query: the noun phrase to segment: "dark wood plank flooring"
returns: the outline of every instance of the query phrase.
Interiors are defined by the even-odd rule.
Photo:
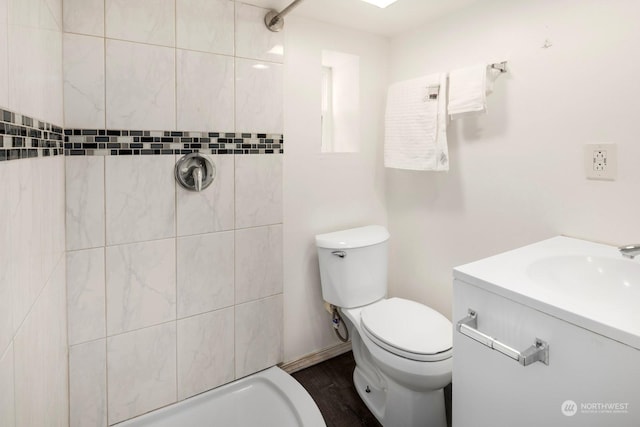
[[[310,394],[318,406],[325,420],[327,427],[353,427],[357,426],[374,427],[380,427],[381,425],[364,404],[355,390],[352,377],[355,364],[352,352],[349,352],[298,372],[291,374]],[[445,401],[447,408],[448,423],[451,427],[451,384],[445,390]]]

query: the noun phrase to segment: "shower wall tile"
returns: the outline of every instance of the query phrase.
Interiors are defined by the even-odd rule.
[[[178,339],[178,399],[182,400],[234,380],[234,308],[229,308],[177,321]]]
[[[283,356],[283,295],[274,296],[236,306],[235,327],[236,378],[242,377],[282,362]]]
[[[8,52],[9,78],[9,101],[7,107],[14,111],[52,123],[61,124],[63,120],[61,102],[63,98],[62,39],[59,32],[40,28],[10,25]]]
[[[105,7],[106,37],[116,39],[167,46],[175,46],[175,0],[105,0]]]
[[[281,293],[283,289],[283,256],[282,225],[275,226],[250,228],[235,231],[235,300],[237,304]]]
[[[284,60],[284,32],[272,32],[264,25],[264,18],[269,10],[254,6],[242,3],[236,3],[236,56],[241,57],[282,63]]]
[[[75,156],[66,158],[66,236],[67,250],[74,250],[97,247],[105,245],[105,216],[104,193],[104,157]]]
[[[177,244],[177,269],[178,317],[181,318],[234,305],[234,238],[233,231],[179,238]]]
[[[16,426],[65,426],[68,422],[68,369],[66,328],[56,328],[51,325],[64,325],[66,321],[65,262],[61,259],[55,271],[15,336],[14,343],[15,391]]]
[[[105,268],[104,264],[105,252],[104,248],[96,248],[87,250],[67,252],[67,290],[68,312],[68,335],[69,345],[76,344],[105,337],[106,333],[105,316]]]
[[[24,162],[15,169],[17,192],[15,196],[19,202],[15,209],[11,220],[10,237],[14,259],[10,266],[10,282],[17,285],[13,285],[13,300],[14,326],[17,327],[22,323],[45,283],[36,281],[36,277],[40,277],[40,259],[36,259],[35,268],[31,268],[30,258],[33,248],[38,253],[37,243],[34,238],[35,234],[32,224],[35,219],[34,200],[34,162]]]
[[[13,310],[12,283],[10,280],[10,267],[13,262],[10,235],[12,212],[15,209],[16,201],[10,196],[13,191],[12,187],[16,184],[13,176],[16,167],[14,162],[6,162],[0,165],[0,181],[3,185],[0,186],[0,234],[0,357],[5,351],[13,338],[14,331],[13,322]]]
[[[283,66],[279,64],[236,58],[236,130],[251,129],[257,129],[269,133],[282,133],[283,127]]]
[[[9,23],[12,25],[17,25],[50,30],[61,31],[61,0],[8,0]]]
[[[109,336],[176,319],[176,272],[175,239],[167,239],[156,241],[107,247],[106,254],[107,332]]]
[[[173,173],[175,164],[175,156],[109,156],[105,158],[106,196],[106,235],[107,245],[111,245],[159,239],[175,236],[175,186]]]
[[[94,341],[69,347],[69,383],[70,405],[70,427],[107,427],[107,389],[106,366],[106,344],[105,339]]]
[[[65,32],[97,36],[104,37],[104,0],[63,0],[63,28]]]
[[[176,322],[163,324],[108,338],[107,344],[108,406],[108,420],[110,425],[133,417],[157,408],[173,403],[177,400],[176,373]]]
[[[194,192],[188,191],[176,185],[177,199],[177,230],[178,236],[192,235],[219,231],[230,230],[234,228],[234,168],[234,157],[230,155],[210,155],[210,160],[215,164],[216,174],[213,183],[206,189],[201,192]]]
[[[64,123],[66,128],[105,128],[105,84],[104,61],[104,40],[100,38],[73,34],[64,34]]]
[[[178,48],[230,55],[234,55],[234,2],[230,0],[176,0],[176,40]]]
[[[7,427],[15,427],[14,395],[14,368],[13,347],[11,344],[4,353],[0,353],[0,425]]]
[[[282,223],[282,155],[274,155],[272,156],[236,156],[235,161],[236,174],[235,191],[236,196],[235,211],[236,228],[243,228]]]
[[[232,57],[177,49],[177,128],[184,130],[201,131],[209,129],[218,129],[222,131],[230,132],[234,130],[234,61]]]
[[[114,129],[148,129],[152,130],[175,129],[175,49],[107,39],[106,44],[106,121],[107,127]],[[124,1],[121,3],[138,4],[139,2]]]
[[[9,106],[9,82],[8,77],[9,73],[8,62],[8,31],[0,31],[0,105],[5,106]],[[8,0],[0,0],[0,28],[7,28],[8,24],[8,15],[7,17],[8,9],[7,4]]]

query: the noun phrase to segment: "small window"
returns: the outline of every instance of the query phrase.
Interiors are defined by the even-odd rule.
[[[321,152],[358,152],[360,141],[360,113],[359,108],[360,94],[359,57],[341,52],[329,51],[322,51],[321,96],[321,123],[322,135]]]
[[[322,67],[321,98],[322,98],[321,117],[322,152],[330,152],[334,151],[333,146],[333,93],[332,68],[324,66]]]

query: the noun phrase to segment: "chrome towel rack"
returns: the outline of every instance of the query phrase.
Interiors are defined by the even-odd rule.
[[[502,62],[490,64],[490,68],[493,69],[497,70],[501,73],[506,73],[507,71],[507,61],[502,61]]]

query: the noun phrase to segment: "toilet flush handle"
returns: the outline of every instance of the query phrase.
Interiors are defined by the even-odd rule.
[[[332,254],[341,258],[345,258],[346,256],[347,255],[345,251],[333,251]]]

